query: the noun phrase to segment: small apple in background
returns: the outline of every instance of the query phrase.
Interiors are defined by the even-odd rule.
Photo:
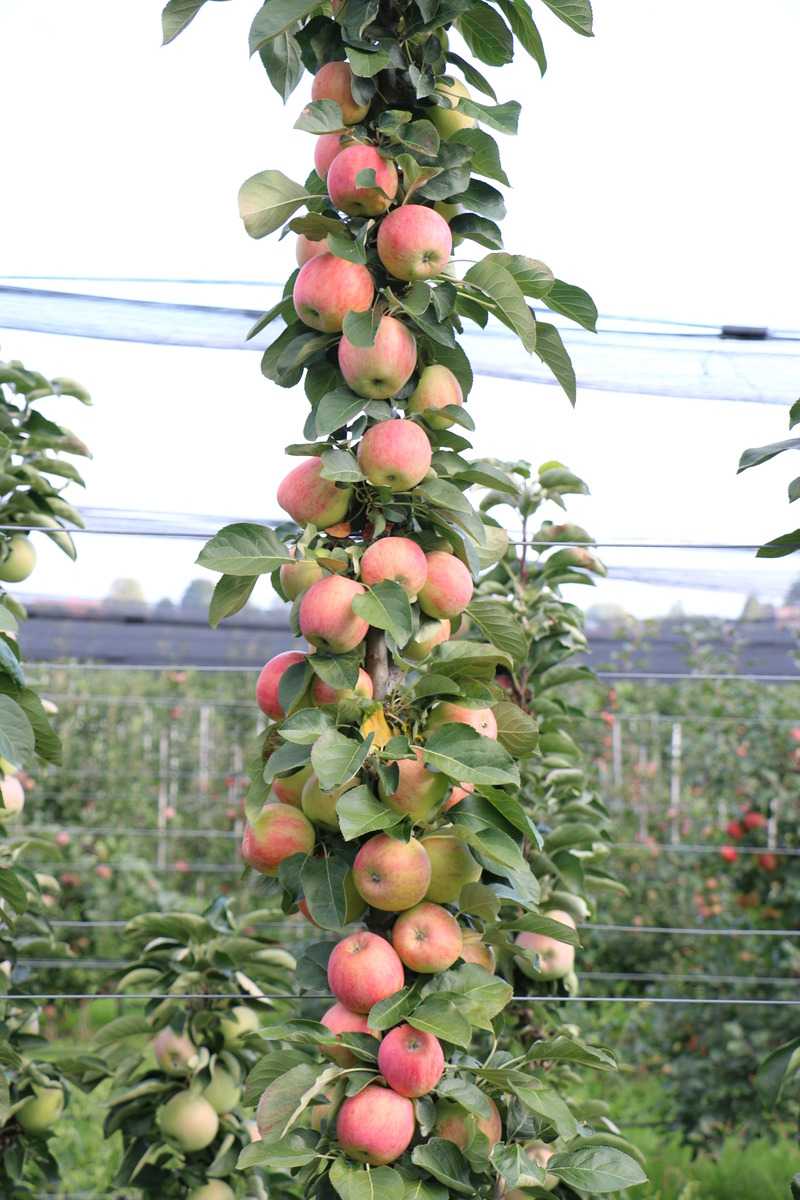
[[[19,815],[23,810],[25,803],[25,791],[19,779],[13,775],[6,775],[0,782],[0,794],[3,806],[0,810],[0,820]]]
[[[470,783],[466,783],[459,785],[454,785],[450,795],[442,808],[445,813],[456,806],[469,795],[474,792],[474,785]]]
[[[738,858],[738,851],[733,846],[725,845],[720,849],[720,855],[725,862],[734,863]]]
[[[404,1153],[413,1138],[415,1127],[414,1107],[411,1101],[390,1089],[370,1084],[362,1092],[345,1100],[338,1113],[336,1129],[337,1139],[345,1154],[352,1159],[372,1165],[385,1165],[394,1161]]]
[[[737,840],[741,839],[743,835],[743,829],[741,824],[736,821],[731,821],[726,826],[726,833],[731,837]]]
[[[231,1008],[230,1012],[220,1020],[220,1027],[225,1047],[229,1049],[237,1047],[248,1034],[256,1032],[259,1028],[260,1024],[257,1014],[251,1009],[243,1005],[238,1005]]]
[[[399,583],[404,589],[411,600],[415,600],[427,577],[427,563],[425,553],[417,543],[406,537],[387,536],[373,542],[363,554],[360,565],[361,580],[370,587],[382,581],[390,580]]]
[[[235,1200],[235,1193],[224,1181],[216,1179],[217,1180],[210,1180],[204,1185],[193,1190],[189,1195],[188,1200]]]
[[[196,1048],[189,1037],[185,1034],[178,1034],[170,1026],[166,1026],[157,1033],[152,1042],[152,1047],[160,1069],[171,1075],[179,1075],[184,1073],[189,1062],[197,1053]]]
[[[354,98],[352,92],[353,75],[349,64],[343,61],[334,61],[323,64],[313,79],[311,96],[313,101],[331,100],[339,104],[345,125],[353,125],[363,120],[369,109],[369,104],[360,104]]]
[[[778,865],[778,861],[776,855],[770,852],[757,855],[758,865],[764,870],[770,872],[775,871]]]
[[[426,725],[426,734],[430,734],[435,730],[446,724],[461,723],[468,725],[484,736],[493,740],[497,739],[497,721],[491,708],[472,708],[448,702],[441,702],[433,708]]]
[[[474,590],[471,574],[465,565],[453,555],[442,551],[433,551],[427,555],[427,580],[419,595],[419,601],[422,611],[432,618],[453,618],[461,614],[470,602]]]
[[[307,558],[291,563],[282,565],[280,569],[280,582],[284,593],[289,601],[293,601],[315,582],[324,577],[325,571],[315,559]]]
[[[171,1138],[186,1152],[195,1152],[205,1149],[216,1137],[219,1127],[219,1117],[209,1102],[201,1096],[187,1090],[174,1095],[169,1101],[158,1110],[158,1124],[163,1134]]]
[[[371,484],[397,492],[410,490],[423,480],[430,468],[432,459],[432,449],[430,441],[422,428],[412,421],[400,418],[394,418],[379,422],[368,429],[359,444],[357,453],[358,463]],[[427,571],[426,567],[426,581],[420,591],[420,604],[427,587]]]
[[[408,1025],[399,1025],[392,1029],[382,1040],[378,1052],[378,1068],[391,1089],[400,1095],[412,1099],[426,1095],[434,1089],[444,1075],[445,1061],[441,1044],[435,1036],[427,1032],[419,1031]]]
[[[324,791],[320,786],[316,775],[312,774],[307,781],[303,789],[301,800],[302,811],[309,820],[315,825],[321,825],[327,829],[339,830],[339,823],[336,808],[338,798],[348,790],[358,785],[360,781],[355,777],[343,784],[329,791]]]
[[[266,803],[252,825],[248,823],[245,828],[242,843],[241,854],[245,863],[260,873],[269,876],[276,875],[281,862],[297,853],[309,854],[313,850],[316,839],[314,828],[303,813],[293,806],[277,803]]]
[[[446,971],[462,956],[463,944],[462,930],[454,916],[437,903],[424,902],[402,913],[395,922],[392,931],[392,944],[405,966],[419,973],[430,974]]]
[[[331,526],[344,519],[349,508],[352,489],[338,487],[334,482],[320,477],[323,466],[321,458],[313,456],[307,458],[284,478],[278,489],[277,498],[279,506],[295,521],[300,525],[311,523],[321,529]]]
[[[493,949],[482,941],[480,933],[467,929],[463,934],[461,957],[466,962],[478,965],[493,973],[496,965],[495,955]]]
[[[303,267],[310,260],[315,257],[329,252],[326,238],[320,239],[315,241],[301,234],[297,236],[295,248],[296,260],[299,267]]]
[[[750,831],[767,827],[768,823],[768,819],[762,813],[755,811],[749,811],[743,816],[742,823],[745,828]]]
[[[459,407],[463,405],[463,392],[457,378],[449,368],[440,364],[434,364],[427,367],[421,372],[418,383],[407,404],[406,413],[421,415],[426,424],[434,429],[445,429],[453,424],[453,418],[445,414],[441,415],[438,410],[451,406]]]
[[[398,188],[398,176],[394,163],[382,157],[373,146],[357,144],[343,148],[334,158],[329,167],[326,180],[330,199],[333,207],[352,217],[376,217],[386,212],[396,195]],[[367,170],[374,170],[375,186],[360,186],[357,181],[360,173]]]
[[[64,1092],[59,1086],[50,1087],[34,1086],[34,1096],[30,1097],[15,1114],[17,1122],[27,1134],[44,1134],[58,1121],[62,1114],[64,1106]]]
[[[481,876],[481,868],[463,841],[454,835],[445,833],[434,833],[422,838],[422,844],[431,863],[431,877],[425,899],[440,903],[457,903],[463,887],[469,883],[477,882]]]
[[[365,639],[369,627],[368,622],[353,611],[352,603],[355,598],[366,593],[364,586],[355,580],[335,575],[329,575],[311,586],[304,594],[299,608],[299,623],[302,634],[312,645],[328,650],[335,654],[342,654],[352,650]]]
[[[377,237],[377,250],[379,258],[388,272],[397,278],[407,282],[427,279],[439,274],[449,261],[452,248],[452,236],[447,221],[431,207],[410,203],[394,209],[380,224]]]
[[[285,672],[292,666],[306,661],[306,655],[302,653],[293,651],[287,651],[279,654],[270,659],[261,670],[256,685],[256,700],[261,711],[276,721],[283,719],[286,715],[280,703],[279,696],[280,682]]]
[[[451,631],[450,622],[446,619],[421,621],[417,634],[406,644],[402,651],[403,656],[408,658],[415,662],[420,662],[426,658],[436,646],[449,640]]]
[[[328,254],[316,254],[301,267],[293,286],[293,303],[298,316],[304,324],[319,331],[329,333],[341,331],[345,316],[351,311],[362,312],[370,309],[374,296],[373,278],[366,266]]]
[[[391,808],[407,815],[415,822],[423,822],[429,819],[439,806],[449,786],[449,780],[442,773],[430,771],[424,764],[423,753],[419,746],[414,748],[415,758],[396,761],[399,775],[398,784],[393,793],[387,793],[381,782],[378,786],[381,799]]]
[[[548,935],[531,932],[520,932],[515,939],[516,944],[523,949],[533,952],[538,955],[540,962],[539,970],[535,970],[530,962],[520,957],[515,958],[515,962],[521,971],[530,978],[548,981],[563,979],[574,968],[575,948],[568,944]],[[551,910],[541,914],[574,930],[576,926],[576,922],[570,913],[560,910]]]
[[[396,318],[384,314],[377,330],[374,343],[371,347],[356,347],[344,336],[340,339],[338,353],[339,367],[348,385],[359,395],[369,399],[389,399],[404,387],[413,374],[417,360],[416,342],[408,327]]]
[[[344,147],[341,133],[330,133],[318,136],[314,152],[314,164],[316,172],[321,180],[325,181],[332,162]]]
[[[202,1094],[218,1115],[222,1115],[232,1111],[240,1103],[242,1091],[239,1081],[224,1067],[216,1062],[211,1070],[212,1078],[210,1083],[204,1090]]]
[[[371,678],[365,670],[359,668],[356,685],[352,688],[333,688],[317,676],[312,684],[311,695],[314,703],[321,706],[337,704],[343,701],[360,698],[365,699],[371,699],[373,695],[373,686]]]
[[[273,780],[270,796],[280,803],[297,808],[301,808],[301,798],[303,787],[314,770],[309,762],[297,771],[287,776]]]
[[[327,1010],[320,1022],[334,1035],[345,1033],[360,1033],[369,1035],[380,1041],[382,1034],[370,1028],[365,1014],[353,1012],[337,1002]],[[320,1050],[324,1055],[343,1067],[353,1067],[359,1061],[352,1051],[345,1046],[321,1046]]]
[[[377,834],[364,843],[356,856],[353,866],[354,882],[359,893],[368,904],[383,911],[397,912],[410,908],[423,899],[431,882],[431,865],[424,846],[413,837],[406,843],[385,834]]]
[[[7,535],[0,540],[0,581],[16,583],[26,580],[31,574],[35,568],[37,556],[35,548],[27,536],[20,534],[13,534],[9,539]]]
[[[386,939],[367,931],[359,931],[344,938],[335,946],[329,958],[327,970],[329,986],[336,999],[348,1010],[367,1014],[373,1005],[402,989],[405,982],[403,965],[396,952]]]
[[[449,83],[443,81],[436,85],[436,92],[445,97],[454,107],[447,108],[437,105],[431,108],[427,114],[439,133],[441,138],[445,140],[462,129],[474,128],[476,124],[476,119],[460,111],[455,107],[462,98],[470,99],[469,89],[460,81],[456,79]]]
[[[472,1140],[476,1131],[482,1133],[488,1140],[492,1149],[502,1137],[502,1121],[499,1112],[492,1098],[486,1097],[492,1111],[488,1117],[476,1117],[468,1113],[461,1105],[451,1102],[444,1102],[437,1105],[434,1134],[454,1143],[463,1151]]]

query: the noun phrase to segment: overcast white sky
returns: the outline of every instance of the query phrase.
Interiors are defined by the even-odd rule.
[[[527,57],[495,74],[499,94],[524,103],[520,137],[503,143],[512,185],[504,238],[509,249],[544,258],[560,276],[588,287],[603,312],[720,323],[800,327],[796,206],[797,47],[800,43],[800,7],[795,0],[653,0],[600,0],[594,41],[569,34],[537,3],[551,64],[542,82]],[[302,179],[311,161],[312,139],[290,129],[306,92],[300,88],[284,110],[245,46],[255,2],[211,3],[173,46],[161,49],[158,0],[2,0],[1,15],[4,186],[0,201],[0,271],[5,275],[108,275],[248,279],[282,278],[292,264],[289,245],[247,239],[236,215],[236,191],[245,176],[270,166]],[[481,380],[472,396],[479,452],[500,457],[560,458],[589,480],[593,495],[575,504],[575,516],[600,539],[758,541],[791,527],[784,486],[793,473],[784,458],[737,480],[734,469],[742,447],[786,436],[785,412],[772,407],[582,392],[575,413],[556,389]],[[97,408],[85,411],[62,400],[64,416],[94,447],[86,503],[161,511],[274,514],[276,486],[286,469],[281,447],[299,436],[306,401],[263,383],[255,354],[135,346],[11,332],[1,335],[3,357],[21,357],[48,373],[75,375],[94,393]],[[74,570],[45,551],[36,590],[96,596],[121,573],[139,576],[151,598],[181,594],[197,546],[85,538]],[[647,588],[621,583],[604,588],[640,612],[662,611],[680,597],[689,609],[738,611],[740,595]],[[753,586],[777,595],[789,567],[773,586],[768,566],[753,564]],[[647,562],[679,568],[684,559],[664,551]],[[260,305],[259,289],[248,289],[247,306]]]

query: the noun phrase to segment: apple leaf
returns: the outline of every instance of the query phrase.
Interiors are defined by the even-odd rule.
[[[399,647],[405,646],[413,634],[413,620],[408,595],[399,583],[391,580],[385,580],[368,589],[367,593],[355,597],[352,603],[353,611],[367,621],[371,626],[387,631]]]
[[[556,278],[545,297],[545,302],[548,308],[565,316],[574,321],[590,332],[596,332],[596,325],[598,314],[596,306],[590,295],[582,288],[568,284]]]
[[[403,1200],[406,1190],[405,1180],[398,1172],[387,1166],[373,1167],[359,1166],[341,1157],[336,1159],[330,1169],[329,1178],[331,1184],[342,1200]]]
[[[366,758],[372,743],[372,736],[359,742],[335,730],[328,730],[316,740],[311,752],[311,760],[314,771],[323,790],[330,790],[348,781],[355,776]]]
[[[570,28],[583,36],[593,37],[593,15],[590,0],[542,0],[551,11]]]
[[[412,1011],[418,1001],[421,984],[418,982],[410,986],[404,988],[374,1005],[370,1010],[368,1017],[368,1026],[377,1031],[384,1031],[403,1021]]]
[[[296,183],[277,170],[267,170],[252,176],[243,183],[239,191],[239,211],[247,232],[252,238],[261,238],[278,229],[305,200],[317,198],[314,193],[307,191],[305,186]]]
[[[239,576],[223,574],[217,582],[209,606],[209,625],[213,628],[217,628],[221,620],[238,612],[247,604],[257,581],[258,576]]]
[[[347,791],[338,799],[336,807],[341,833],[346,842],[367,834],[381,831],[394,827],[404,819],[403,814],[396,812],[377,799],[365,784]]]
[[[326,853],[321,857],[308,856],[302,867],[300,877],[304,898],[313,919],[322,929],[339,930],[346,924],[347,902],[345,890],[345,881],[350,869],[349,864],[344,860]]]
[[[0,694],[0,755],[15,764],[20,765],[29,761],[34,754],[35,746],[34,732],[30,721],[23,708],[9,696]]]
[[[309,102],[304,108],[294,125],[295,129],[317,135],[337,132],[343,129],[344,123],[341,107],[336,101],[327,99]]]
[[[407,1023],[413,1027],[432,1034],[441,1039],[467,1049],[470,1045],[472,1033],[470,1022],[463,1014],[452,999],[442,994],[437,994],[425,999],[407,1018]]]
[[[262,1142],[268,1144],[280,1142],[298,1119],[311,1100],[323,1091],[340,1073],[340,1067],[301,1064],[274,1080],[263,1093],[258,1108],[258,1121]]]
[[[197,558],[197,564],[223,574],[240,577],[245,576],[249,577],[270,573],[283,564],[293,562],[290,553],[270,527],[243,522],[225,526],[206,543]]]
[[[474,1197],[475,1190],[470,1178],[468,1163],[459,1149],[453,1142],[442,1138],[435,1137],[415,1147],[412,1153],[412,1162],[426,1171],[453,1192]]]
[[[608,1147],[586,1147],[555,1154],[548,1162],[548,1170],[568,1185],[593,1194],[618,1192],[634,1185],[647,1182],[647,1176],[635,1159],[616,1148]]]
[[[492,302],[494,314],[519,336],[525,349],[531,354],[536,348],[536,321],[526,302],[524,294],[511,273],[494,255],[488,255],[480,262],[469,268],[464,277],[464,281]]]
[[[459,31],[473,54],[481,61],[488,65],[498,67],[509,63],[513,60],[514,46],[512,33],[498,13],[482,0],[471,0],[469,8],[461,14],[456,23]]]
[[[511,784],[519,787],[519,773],[515,763],[507,751],[495,741],[482,735],[470,727],[461,723],[444,724],[429,737],[423,750],[424,759],[427,764],[441,771],[456,782],[470,782],[476,784]]]
[[[249,47],[251,56],[261,50],[264,45],[300,21],[319,6],[319,0],[267,0],[258,11],[251,25],[249,36]]]

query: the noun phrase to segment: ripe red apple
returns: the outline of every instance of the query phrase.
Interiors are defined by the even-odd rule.
[[[344,938],[335,946],[329,958],[327,970],[329,987],[336,998],[346,1009],[366,1014],[374,1005],[401,990],[405,981],[403,965],[396,952],[386,939],[368,931],[359,931]]]
[[[743,835],[743,830],[741,824],[736,821],[731,821],[726,826],[726,830],[727,834],[737,840],[741,839]]]
[[[325,181],[332,162],[344,147],[341,133],[335,133],[323,134],[317,137],[314,153],[314,163],[316,172],[321,180]]]
[[[436,646],[449,640],[451,631],[450,622],[444,618],[439,620],[429,620],[421,622],[417,634],[407,643],[402,652],[404,656],[415,662],[419,662],[426,658]]]
[[[493,949],[482,941],[480,934],[472,930],[464,930],[461,958],[466,962],[478,965],[493,973],[496,965],[495,955]]]
[[[451,702],[441,702],[433,708],[426,726],[426,733],[429,734],[443,725],[451,723],[463,723],[472,727],[479,733],[493,740],[497,739],[497,721],[491,708],[471,708]]]
[[[430,974],[446,971],[462,955],[463,943],[462,931],[455,917],[437,903],[424,902],[403,913],[395,922],[392,932],[392,943],[404,965],[419,973]]]
[[[431,879],[431,865],[423,845],[412,837],[407,843],[386,834],[377,834],[362,845],[354,861],[353,874],[357,890],[368,904],[383,911],[398,912],[409,908],[418,903],[426,895]]]
[[[380,224],[377,239],[378,256],[388,272],[397,278],[406,281],[424,280],[439,274],[449,261],[452,248],[452,236],[447,221],[431,207],[414,203],[402,205],[389,213]]]
[[[170,1026],[166,1026],[158,1032],[152,1041],[152,1045],[156,1060],[161,1070],[171,1075],[179,1075],[185,1072],[188,1062],[194,1057],[197,1052],[196,1048],[189,1037],[185,1034],[178,1034]]]
[[[0,810],[0,820],[17,815],[23,810],[25,803],[25,791],[19,779],[12,775],[6,775],[0,782],[0,794],[3,806]]]
[[[743,818],[742,823],[749,832],[756,829],[765,828],[768,824],[768,819],[762,813],[755,811],[748,811]]]
[[[322,462],[320,457],[312,456],[305,459],[285,477],[278,488],[277,498],[279,506],[300,525],[312,523],[320,529],[334,525],[345,517],[349,508],[352,488],[339,488],[334,482],[321,478]]]
[[[288,805],[277,803],[266,803],[253,824],[247,824],[243,836],[241,854],[245,863],[257,871],[268,876],[276,875],[281,862],[292,855],[300,853],[308,854],[313,850],[316,838],[314,828],[302,812]]]
[[[426,1095],[436,1087],[443,1075],[445,1066],[444,1054],[440,1043],[434,1035],[415,1029],[409,1025],[400,1025],[392,1029],[382,1041],[378,1051],[378,1068],[391,1089],[400,1095],[412,1099]]]
[[[453,424],[453,419],[446,415],[439,415],[438,410],[448,406],[463,406],[463,393],[459,381],[450,369],[440,363],[427,366],[421,373],[417,385],[407,404],[407,413],[412,414],[421,414],[426,423],[433,429],[445,429]]]
[[[393,162],[383,158],[375,147],[361,144],[356,144],[344,148],[335,156],[327,172],[328,193],[333,207],[352,217],[374,217],[386,212],[396,195],[398,187],[398,174]],[[375,173],[375,186],[364,187],[358,185],[357,180],[360,172],[372,169]]]
[[[775,871],[778,865],[778,861],[776,855],[770,852],[757,855],[758,865],[764,870],[770,872]]]
[[[401,418],[394,418],[379,422],[368,429],[359,444],[357,455],[359,465],[372,485],[388,488],[392,492],[408,491],[423,480],[431,466],[432,446],[426,434],[418,424]],[[420,591],[420,604],[427,585],[427,578]]]
[[[366,1015],[349,1010],[337,1002],[327,1010],[320,1022],[334,1035],[345,1033],[361,1033],[370,1035],[380,1041],[382,1034],[370,1028]],[[323,1046],[319,1048],[323,1054],[343,1067],[355,1066],[359,1060],[347,1046]]]
[[[720,854],[724,861],[731,863],[735,862],[738,858],[738,853],[736,849],[729,845],[725,845],[720,849]]]
[[[338,1114],[336,1128],[337,1140],[347,1157],[372,1165],[385,1165],[394,1161],[404,1153],[413,1138],[415,1126],[414,1107],[411,1101],[388,1088],[372,1084],[356,1095],[344,1100]]]
[[[530,932],[520,932],[515,939],[517,945],[526,950],[535,952],[541,961],[539,971],[534,970],[529,962],[521,958],[514,959],[521,971],[530,978],[550,981],[564,978],[574,967],[575,951],[574,947],[547,935]],[[575,929],[576,922],[570,913],[560,910],[553,910],[544,912],[544,916]]]
[[[431,866],[431,879],[424,899],[442,903],[457,903],[463,887],[469,883],[477,882],[481,876],[481,868],[463,841],[454,835],[445,833],[437,833],[428,835],[422,839],[422,844],[429,858]]]
[[[454,785],[450,795],[445,803],[442,811],[446,812],[453,808],[469,795],[474,792],[474,785],[470,783],[466,783],[459,785]]]
[[[275,798],[280,803],[290,805],[296,808],[300,808],[302,790],[313,769],[310,762],[303,767],[289,775],[282,778],[277,778],[273,781],[271,791]]]
[[[314,255],[301,269],[296,278],[293,290],[293,303],[298,316],[309,327],[328,333],[341,331],[345,316],[351,311],[362,312],[370,308],[374,297],[374,287],[372,277],[366,266],[343,259],[329,253]]]
[[[356,684],[353,688],[333,688],[318,677],[314,680],[311,690],[311,695],[314,703],[321,706],[337,704],[342,701],[359,698],[371,699],[373,695],[373,686],[371,676],[360,667]]]
[[[380,538],[369,546],[361,559],[360,570],[362,581],[369,586],[387,580],[396,581],[402,586],[413,602],[427,577],[427,563],[425,553],[417,543],[408,538],[388,536]]]
[[[485,1135],[493,1149],[502,1136],[502,1122],[499,1111],[490,1097],[486,1097],[492,1111],[489,1117],[476,1117],[468,1113],[461,1105],[451,1102],[444,1102],[437,1105],[437,1113],[434,1134],[454,1143],[462,1150],[466,1149],[477,1131]]]
[[[339,366],[347,383],[358,395],[371,399],[388,399],[401,390],[414,372],[417,359],[416,341],[410,330],[399,319],[386,315],[381,320],[372,347],[356,347],[344,335],[339,342],[338,357]]]
[[[433,551],[427,555],[428,572],[426,582],[419,594],[420,608],[429,616],[435,618],[453,618],[461,614],[470,602],[473,594],[473,582],[469,570],[455,555],[440,551]]]
[[[201,1096],[187,1090],[175,1095],[158,1110],[158,1124],[163,1134],[172,1139],[186,1152],[195,1152],[205,1149],[216,1137],[219,1127],[219,1117],[209,1102]]]
[[[302,634],[312,645],[328,650],[335,654],[343,654],[353,649],[363,641],[369,628],[368,622],[354,612],[352,604],[355,597],[366,593],[364,586],[355,580],[336,575],[329,575],[311,586],[301,600],[299,612],[299,623]]]
[[[295,248],[296,258],[298,266],[302,267],[309,261],[316,256],[329,252],[327,243],[327,239],[313,240],[301,234],[297,236]]]
[[[312,101],[331,100],[339,104],[345,125],[353,125],[363,120],[369,109],[369,104],[360,104],[354,98],[352,92],[353,75],[349,64],[343,61],[334,61],[323,64],[314,77],[312,85]]]
[[[401,812],[411,817],[413,822],[423,822],[428,821],[440,804],[449,786],[449,780],[442,773],[429,770],[424,763],[422,750],[414,747],[415,758],[396,761],[399,774],[398,787],[388,795],[382,784],[379,784],[379,793],[384,802],[397,812]]]
[[[470,93],[466,86],[459,80],[455,79],[450,83],[441,82],[436,85],[436,91],[446,98],[453,107],[447,108],[439,106],[431,107],[427,115],[437,129],[442,139],[447,139],[460,130],[475,127],[476,123],[474,118],[458,110],[456,106],[461,98],[469,99]]]
[[[359,779],[355,777],[343,784],[329,791],[324,791],[320,786],[316,775],[312,774],[307,781],[303,789],[301,800],[302,811],[313,824],[338,831],[339,827],[336,805],[339,797],[348,790],[358,785]]]
[[[256,699],[260,710],[276,721],[283,719],[286,715],[279,702],[279,690],[281,678],[286,671],[295,664],[305,662],[306,654],[288,650],[277,655],[267,662],[260,672],[256,686]]]

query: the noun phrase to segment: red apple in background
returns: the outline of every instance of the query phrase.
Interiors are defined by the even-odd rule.
[[[424,898],[439,903],[458,903],[462,888],[468,883],[477,882],[481,876],[481,867],[473,857],[464,842],[453,834],[436,833],[428,835],[422,839],[422,844],[428,856],[431,866],[431,880]]]
[[[264,805],[256,820],[245,828],[242,844],[242,858],[246,864],[262,874],[270,876],[276,875],[281,862],[292,855],[300,853],[309,854],[313,849],[316,840],[314,828],[302,812],[291,806],[278,803],[269,803]]]
[[[295,247],[296,259],[298,266],[303,267],[310,259],[328,252],[327,240],[324,238],[316,241],[309,238],[304,235],[300,234],[297,238]]]
[[[371,678],[365,670],[360,667],[356,684],[353,688],[333,688],[317,676],[312,684],[311,693],[314,703],[318,705],[333,705],[345,700],[360,698],[371,699],[373,695],[373,686]]]
[[[413,335],[403,322],[385,314],[381,320],[372,347],[356,347],[344,335],[340,340],[338,352],[339,366],[347,383],[358,395],[371,399],[388,399],[401,390],[414,372],[417,359],[416,343]]]
[[[440,364],[434,364],[427,367],[421,372],[417,386],[408,401],[407,410],[408,414],[421,414],[427,425],[435,429],[445,429],[453,424],[452,417],[437,412],[446,406],[463,406],[463,393],[459,381],[450,369]]]
[[[414,750],[415,758],[396,761],[399,777],[397,788],[390,795],[380,783],[379,794],[389,807],[410,816],[413,822],[422,822],[428,820],[437,809],[449,787],[449,780],[442,773],[429,770],[424,763],[422,750],[418,746]]]
[[[392,943],[404,965],[419,973],[430,974],[445,971],[462,955],[463,942],[462,931],[455,917],[437,903],[424,902],[403,913],[395,922],[392,932]]]
[[[439,620],[429,620],[421,622],[418,632],[406,645],[402,651],[402,655],[416,662],[420,662],[428,656],[435,647],[449,640],[451,631],[450,622],[444,618]]]
[[[515,958],[515,962],[522,972],[531,978],[550,981],[564,978],[574,967],[575,947],[548,935],[531,932],[520,932],[515,939],[517,945],[526,950],[537,954],[540,961],[540,968],[536,971],[529,962],[521,958]],[[572,914],[562,910],[551,910],[541,914],[574,930],[577,926]]]
[[[398,188],[398,176],[394,163],[382,157],[374,146],[356,144],[344,148],[334,158],[328,170],[327,179],[328,192],[333,207],[352,217],[370,217],[379,216],[387,210],[394,199]],[[357,180],[360,172],[372,169],[375,173],[375,186],[359,186]]]
[[[360,571],[362,581],[369,586],[387,580],[398,581],[413,602],[427,577],[427,563],[425,553],[417,543],[406,537],[394,537],[390,536],[381,538],[370,545],[365,552],[361,560]]]
[[[369,109],[369,104],[360,104],[353,98],[352,91],[353,75],[349,64],[343,61],[334,61],[323,64],[314,77],[312,85],[312,101],[331,100],[339,104],[345,125],[352,125],[361,121],[366,115]]]
[[[495,955],[493,949],[482,941],[480,934],[471,930],[464,930],[461,957],[466,962],[476,964],[493,973],[496,965]]]
[[[726,826],[726,831],[729,836],[737,840],[741,839],[743,835],[743,830],[741,824],[736,821],[731,821]]]
[[[402,911],[418,903],[425,895],[431,881],[431,865],[423,845],[413,837],[406,843],[385,834],[377,834],[361,846],[353,865],[353,875],[358,892],[368,904],[383,911]]]
[[[448,1102],[438,1104],[434,1134],[454,1143],[462,1150],[466,1149],[477,1131],[486,1136],[492,1149],[502,1137],[502,1123],[499,1111],[491,1098],[486,1097],[492,1111],[489,1117],[476,1117],[471,1115],[459,1104]]]
[[[431,443],[422,428],[414,422],[399,418],[395,418],[378,422],[367,430],[359,444],[357,455],[359,465],[371,484],[397,492],[410,490],[423,480],[431,466],[432,454]],[[420,598],[427,586],[426,582],[420,592]]]
[[[735,862],[738,857],[738,853],[736,849],[729,845],[725,845],[720,849],[720,854],[724,861],[731,863]]]
[[[346,791],[359,784],[358,778],[354,778],[339,786],[329,791],[322,790],[316,775],[312,774],[304,786],[301,799],[302,811],[314,825],[321,825],[330,829],[339,830],[339,823],[336,810],[337,799]]]
[[[461,614],[470,602],[473,594],[473,582],[469,571],[463,563],[453,555],[442,551],[433,551],[427,555],[428,572],[426,582],[419,594],[419,603],[424,613],[433,618],[453,618]]]
[[[368,1013],[373,1006],[402,989],[405,981],[403,965],[396,952],[386,939],[368,931],[359,931],[346,937],[335,946],[329,958],[327,970],[329,986],[336,999],[346,1008],[359,1013]]]
[[[378,1068],[391,1089],[400,1095],[412,1099],[427,1095],[440,1081],[444,1072],[445,1062],[441,1044],[435,1036],[404,1024],[393,1028],[383,1039],[378,1051]]]
[[[439,274],[449,260],[452,248],[452,236],[447,221],[431,207],[410,203],[394,209],[379,225],[377,240],[378,256],[388,272],[397,278],[406,281],[424,280]]]
[[[757,862],[762,869],[769,872],[775,871],[778,865],[778,861],[776,855],[770,852],[757,855]]]
[[[755,811],[749,811],[743,816],[742,823],[749,832],[756,829],[765,828],[768,824],[768,819],[762,813]]]
[[[286,597],[290,602],[309,588],[313,583],[324,577],[325,573],[322,567],[313,559],[307,558],[291,563],[282,565],[280,569],[280,583]]]
[[[461,801],[474,792],[474,785],[470,783],[466,783],[461,785],[454,785],[450,795],[442,808],[445,813],[460,803]]]
[[[322,332],[332,333],[341,331],[345,316],[351,311],[362,312],[370,308],[374,297],[374,287],[372,277],[366,266],[340,258],[329,253],[314,255],[301,269],[296,278],[293,290],[293,303],[298,316],[306,325]]]
[[[358,1094],[345,1100],[338,1113],[336,1129],[337,1140],[347,1156],[360,1162],[376,1165],[385,1165],[394,1161],[404,1153],[413,1138],[415,1126],[414,1107],[411,1101],[388,1088],[372,1084]]]
[[[156,1060],[161,1070],[171,1075],[179,1075],[185,1072],[189,1061],[196,1055],[197,1050],[188,1035],[176,1033],[169,1025],[158,1032],[153,1040],[152,1045]]]
[[[312,456],[305,459],[284,478],[278,488],[277,498],[279,506],[300,525],[313,524],[319,528],[327,528],[344,519],[349,507],[352,489],[338,487],[334,482],[320,477],[323,466],[321,458]]]
[[[323,182],[326,178],[331,164],[344,147],[342,141],[342,135],[338,133],[329,133],[318,136],[314,152],[314,163],[316,172]]]
[[[256,686],[256,699],[260,710],[276,721],[284,718],[286,714],[280,704],[279,697],[280,682],[285,672],[292,666],[306,661],[306,655],[302,653],[293,651],[287,651],[277,655],[267,662],[260,672]]]
[[[310,762],[303,767],[287,776],[274,779],[271,790],[278,802],[300,808],[302,790],[313,769]]]
[[[357,596],[365,594],[366,590],[360,582],[340,576],[330,575],[311,586],[300,601],[299,623],[302,634],[314,646],[328,650],[335,654],[343,654],[355,648],[365,637],[369,627],[368,622],[354,612],[352,607],[353,601]]]
[[[334,1036],[344,1033],[363,1033],[380,1040],[381,1034],[369,1027],[366,1015],[349,1010],[337,1002],[322,1015],[321,1022]],[[323,1054],[343,1067],[355,1066],[359,1060],[347,1046],[323,1046],[319,1048]]]
[[[472,727],[479,733],[494,740],[497,738],[497,721],[491,708],[471,708],[449,702],[441,702],[434,707],[429,717],[426,727],[427,735],[445,724],[456,723],[463,723]]]

